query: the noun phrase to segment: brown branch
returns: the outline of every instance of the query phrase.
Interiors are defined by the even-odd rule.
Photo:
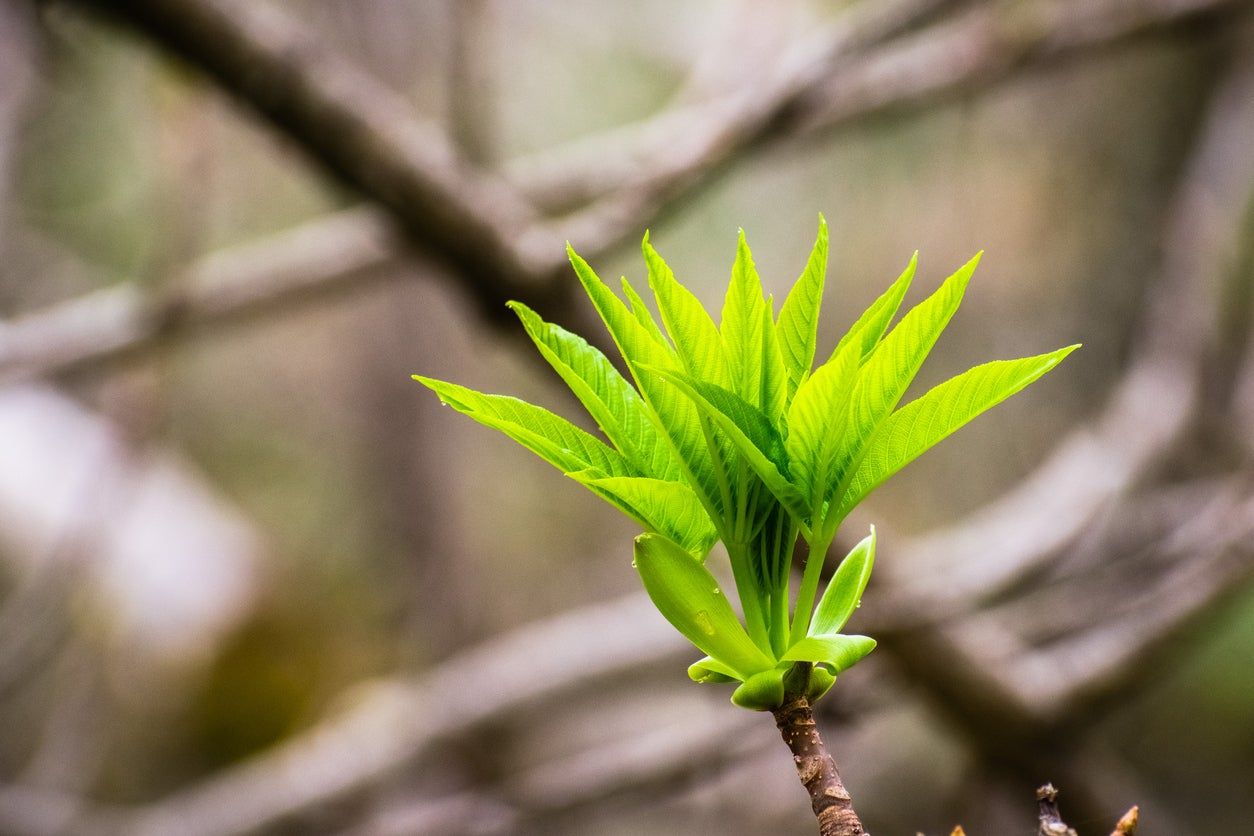
[[[352,168],[351,183],[403,224],[415,242],[438,237],[433,253],[458,267],[456,283],[495,323],[511,293],[554,317],[565,303],[545,297],[552,272],[560,269],[560,235],[536,220],[518,197],[460,161],[432,126],[418,122],[404,102],[343,61],[317,48],[298,27],[259,4],[238,8],[224,0],[133,0],[123,3],[74,0],[103,7],[144,27],[157,41],[221,79],[224,86],[255,107],[333,172]],[[276,310],[385,272],[402,243],[381,217],[362,209],[293,231],[308,249],[302,266],[299,248],[259,246],[254,265],[240,256],[232,265],[247,282],[207,268],[218,260],[210,257],[190,270],[193,288],[171,290],[172,297],[154,302],[128,286],[72,300],[0,328],[0,380],[66,371],[137,354],[195,330],[191,327]],[[591,258],[638,230],[684,191],[679,181],[699,186],[704,174],[753,144],[742,120],[757,119],[789,85],[780,83],[774,98],[761,90],[749,91],[755,103],[712,130],[741,140],[709,144],[713,151],[685,154],[654,172],[652,159],[634,159],[630,171],[644,172],[650,186],[616,181],[626,213],[592,208],[571,223],[591,225],[568,236]],[[1100,47],[1112,40],[1233,6],[1223,0],[1100,1],[1080,19],[1113,21],[1079,38],[1065,20],[1052,19],[1058,30],[1037,33],[1049,56]],[[1137,471],[1112,462],[1110,467],[1086,468],[1094,478],[1071,482],[1096,491],[1095,497],[1079,496],[1075,508],[1041,503],[1042,496],[1077,497],[1076,491],[1038,490],[1034,481],[992,514],[979,539],[992,532],[1014,538],[1015,529],[996,525],[1028,506],[1051,523],[1019,530],[1050,545],[1082,526],[1090,509],[1124,480],[1110,475]],[[1188,388],[1149,369],[1134,371],[1116,398],[1120,414],[1161,415],[1169,435],[1176,422],[1162,404],[1188,402]],[[828,58],[897,31],[933,6],[925,1],[902,0],[875,12],[864,23],[830,34]],[[1060,474],[1073,474],[1072,463],[1094,463],[1120,449],[1123,421],[1112,415],[1112,431],[1095,438],[1081,434],[1062,448]],[[897,74],[876,107],[905,99],[922,104],[918,86],[933,72],[926,64],[911,74]],[[496,283],[484,293],[484,258],[515,244],[514,277],[523,284]],[[928,41],[922,33],[874,60],[917,65]],[[861,63],[819,80],[855,90],[875,81]],[[660,132],[659,149],[669,148],[674,136],[694,131],[690,113],[658,116],[672,126]],[[482,211],[482,219],[445,238],[445,226]],[[378,141],[355,147],[354,138],[380,128]],[[846,105],[841,117],[845,122],[872,111]],[[966,556],[972,553],[966,537],[953,549],[936,549]],[[956,77],[985,77],[978,61]],[[462,263],[460,249],[471,250],[476,263]],[[1047,489],[1059,481],[1049,476],[1038,486]],[[956,57],[940,54],[941,68]],[[469,281],[459,285],[463,266]],[[1141,460],[1134,450],[1126,460]]]
[[[1241,0],[1049,0],[1045,2],[982,5],[957,20],[940,24],[889,42],[866,55],[843,60],[845,53],[839,50],[829,64],[817,63],[826,70],[790,80],[774,97],[767,96],[711,129],[696,119],[666,128],[653,153],[632,158],[629,177],[615,179],[613,192],[562,222],[559,237],[576,242],[582,251],[601,252],[632,236],[677,202],[690,199],[698,188],[708,184],[737,156],[768,141],[798,137],[849,124],[889,110],[938,104],[957,94],[984,88],[1025,67],[1060,61],[1157,30],[1243,7]],[[883,7],[891,28],[868,27],[868,35],[890,34],[914,18],[900,13],[902,6]],[[878,40],[862,35],[855,43]]]
[[[1077,836],[1076,831],[1063,822],[1057,802],[1058,791],[1050,783],[1036,789],[1036,796],[1038,803],[1039,836]]]
[[[1038,803],[1038,836],[1077,836],[1077,832],[1063,821],[1057,801],[1059,791],[1051,784],[1046,784],[1035,790]],[[1134,836],[1139,820],[1139,809],[1134,805],[1117,823],[1111,836]]]
[[[107,832],[209,836],[246,833],[277,822],[293,813],[333,801],[428,755],[437,743],[455,738],[530,706],[575,693],[648,664],[686,658],[687,643],[654,611],[647,597],[642,594],[588,606],[514,631],[471,648],[414,680],[387,683],[361,693],[348,711],[210,779],[112,821]]]
[[[837,767],[820,734],[811,705],[803,694],[788,694],[782,707],[773,711],[774,718],[785,743],[793,755],[793,760],[799,779],[809,795],[812,809],[818,821],[820,836],[862,836],[865,832],[840,775]]]
[[[263,240],[223,250],[195,262],[159,296],[153,298],[136,285],[128,284],[91,293],[0,325],[0,383],[96,366],[153,350],[166,341],[204,332],[206,327],[236,323],[293,307],[347,288],[358,288],[368,279],[405,272],[406,264],[395,257],[397,239],[384,219],[369,209],[355,209],[322,218]]]
[[[289,137],[338,180],[386,209],[411,241],[456,273],[486,314],[501,318],[505,301],[524,297],[540,306],[557,305],[563,284],[553,279],[561,263],[561,242],[525,235],[535,221],[530,205],[503,182],[473,167],[455,153],[437,127],[420,120],[405,100],[316,42],[301,26],[262,3],[244,3],[233,0],[78,0],[141,30],[165,49],[211,75],[215,81]]]
[[[508,162],[505,173],[539,205],[553,211],[567,210],[611,194],[640,190],[642,183],[667,176],[661,170],[681,171],[688,167],[703,166],[739,153],[758,139],[799,102],[801,96],[830,79],[850,57],[898,35],[952,0],[864,0],[854,4],[825,30],[799,43],[785,54],[776,66],[757,69],[754,80],[744,79],[731,93],[671,106],[643,120]],[[743,58],[739,52],[726,58],[740,66]]]

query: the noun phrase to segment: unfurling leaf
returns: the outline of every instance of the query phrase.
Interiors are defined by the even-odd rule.
[[[828,229],[825,219],[820,215],[818,236],[805,268],[786,298],[781,310],[776,328],[782,356],[787,367],[789,382],[788,395],[790,399],[812,367],[816,350],[817,332],[828,261]]]
[[[694,682],[705,683],[724,683],[743,680],[742,675],[729,666],[710,656],[706,656],[689,666],[688,675]]]
[[[785,690],[783,682],[787,669],[773,669],[758,673],[748,678],[733,693],[731,699],[734,704],[742,708],[758,711],[768,711],[779,707],[783,702]]]
[[[819,355],[818,332],[828,261],[828,228],[822,217],[810,256],[776,317],[742,231],[718,325],[693,292],[680,283],[646,236],[641,244],[653,300],[646,302],[625,277],[620,297],[568,246],[572,268],[625,361],[625,375],[601,351],[519,303],[510,303],[537,348],[595,421],[608,443],[539,406],[418,376],[451,407],[517,441],[638,522],[647,531],[636,540],[634,564],[654,605],[670,623],[707,655],[689,667],[689,677],[700,682],[738,682],[732,702],[758,711],[777,708],[786,695],[822,698],[838,674],[874,649],[874,639],[839,633],[859,605],[875,560],[876,529],[850,551],[819,595],[825,555],[849,512],[882,482],[979,414],[1040,378],[1075,348],[978,366],[899,408],[899,403],[963,298],[979,254],[951,276],[936,291],[898,320],[898,312],[916,274],[918,254],[847,331],[830,354]],[[718,538],[723,537],[743,621],[703,562]],[[798,537],[805,539],[809,555],[797,585],[793,571]]]
[[[832,354],[833,357],[851,343],[857,344],[861,362],[867,358],[878,344],[900,306],[916,272],[918,255],[917,250],[912,256],[907,266],[890,287],[870,306],[864,312],[838,343]]]
[[[728,665],[745,679],[776,664],[754,644],[739,621],[713,575],[687,551],[659,534],[644,534],[635,539],[635,564],[651,600],[665,618],[703,652]]]
[[[781,661],[797,661],[819,663],[828,666],[834,675],[838,675],[869,654],[876,646],[875,640],[865,636],[829,634],[821,634],[805,637],[788,649]]]
[[[843,560],[833,575],[816,609],[809,631],[811,635],[838,633],[844,626],[858,606],[870,576],[874,562],[876,542],[876,534],[873,526],[870,535],[858,543]]]
[[[790,472],[794,484],[804,497],[814,516],[818,516],[827,497],[828,486],[841,459],[851,392],[856,379],[858,354],[855,347],[840,352],[804,381],[794,396],[787,415],[788,435],[786,442]]]

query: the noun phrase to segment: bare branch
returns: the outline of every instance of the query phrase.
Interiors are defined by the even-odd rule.
[[[350,287],[357,287],[367,279],[401,272],[406,264],[395,256],[399,242],[384,219],[369,209],[355,209],[320,219],[267,239],[215,253],[191,265],[163,296],[152,299],[135,285],[123,285],[95,292],[0,325],[0,381],[5,382],[92,366],[151,350],[167,339],[277,311]]]
[[[256,5],[228,17],[224,0],[137,0],[108,7],[118,15],[132,11],[162,43],[169,25],[174,50],[222,77],[224,85],[262,109],[298,142],[332,143],[311,152],[333,170],[341,154],[370,171],[357,172],[355,184],[396,218],[423,214],[451,192],[465,195],[439,211],[470,213],[487,208],[488,235],[503,234],[533,255],[517,257],[526,287],[497,284],[486,294],[472,273],[463,288],[493,322],[511,293],[555,316],[564,304],[543,298],[559,257],[561,235],[521,209],[502,220],[500,207],[518,206],[518,196],[495,199],[501,185],[476,188],[476,176],[427,125],[415,122],[407,107],[356,70],[314,48],[291,23]],[[154,303],[130,286],[94,294],[0,327],[0,380],[59,372],[145,351],[188,330],[187,326],[236,319],[286,306],[385,272],[401,244],[382,217],[358,209],[293,231],[290,248],[281,240],[235,251],[228,261],[211,258],[190,270],[189,287]],[[711,132],[735,141],[707,139],[657,170],[638,158],[627,168],[648,180],[631,184],[615,181],[623,193],[573,218],[568,235],[588,257],[595,257],[644,225],[724,161],[753,144],[753,123],[783,130],[772,117],[801,78],[827,80],[822,67],[856,45],[889,36],[933,7],[934,0],[896,0],[826,35],[782,69],[771,90],[755,90],[736,102]],[[1103,37],[1123,37],[1234,5],[1222,0],[1103,1],[1086,6],[1087,30],[1051,16],[1055,30],[1038,32],[1036,44],[1049,56],[1104,45]],[[1140,470],[1141,449],[1122,451],[1103,422],[1096,437],[1077,435],[1052,462],[1060,474],[1075,473],[1077,464],[1113,454],[1117,459],[1089,470],[1099,478],[1085,482],[1101,499]],[[1189,384],[1149,369],[1129,375],[1109,424],[1121,428],[1120,416],[1143,411],[1144,403],[1186,403]],[[843,90],[876,85],[882,72],[866,69],[884,63],[919,63],[929,41],[921,34],[865,63],[843,66],[835,76]],[[1045,530],[1027,526],[1023,534],[1039,543],[1061,542],[1082,523],[1095,500],[1081,495],[1072,507],[1050,509],[1064,524]],[[1042,489],[1059,481],[1044,471],[991,516],[989,527],[1012,516],[1016,506],[1041,508]],[[694,128],[695,113],[658,116],[669,127],[644,130],[660,147]],[[336,140],[340,120],[360,133],[382,121],[380,147],[359,159],[348,134]],[[456,240],[477,251],[482,223],[464,228]],[[1171,436],[1180,425],[1180,416],[1167,411],[1156,437]],[[411,192],[430,187],[423,200],[411,200],[388,184],[406,184]],[[899,80],[897,96],[918,102],[921,92]],[[974,32],[991,24],[969,16],[962,25]],[[846,121],[870,111],[847,107],[840,118]],[[211,33],[223,34],[225,47],[202,41]],[[977,62],[966,71],[972,79],[989,68]],[[438,216],[431,224],[456,223],[456,217]],[[464,268],[451,252],[432,251]],[[970,555],[970,549],[957,542],[954,555]],[[240,271],[238,280],[221,271],[227,266]],[[494,248],[490,241],[481,248],[489,259]],[[260,61],[255,78],[245,70]],[[1009,70],[1001,65],[990,81]]]
[[[502,182],[471,166],[454,152],[439,129],[419,119],[404,100],[319,44],[292,20],[261,3],[243,3],[232,0],[79,0],[144,31],[164,48],[195,65],[288,136],[341,181],[388,210],[409,238],[441,263],[455,269],[476,300],[495,316],[506,300],[516,297],[549,301],[555,268],[560,265],[560,243],[546,240],[537,248],[528,247],[525,233],[535,220],[529,204]]]
[[[1254,125],[1254,62],[1245,55],[1216,92],[1166,221],[1164,254],[1130,366],[1099,417],[1064,440],[1043,466],[1009,493],[954,528],[930,534],[910,545],[908,552],[943,556],[925,563],[910,561],[911,566],[929,567],[931,596],[965,598],[977,587],[993,593],[1035,568],[1082,532],[1097,512],[1132,486],[1170,451],[1196,420],[1208,335],[1215,334],[1222,301],[1220,278],[1230,274],[1245,231],[1247,207],[1254,205],[1254,157],[1243,151]],[[991,555],[987,543],[999,544]]]
[[[831,27],[790,49],[778,66],[759,71],[757,81],[745,83],[735,91],[715,98],[673,106],[645,120],[510,162],[506,174],[540,205],[553,211],[577,206],[613,192],[638,191],[649,181],[674,178],[677,172],[742,151],[797,103],[799,96],[830,78],[850,56],[900,33],[949,0],[863,0],[847,11]]]
[[[612,179],[614,191],[561,223],[559,237],[577,242],[582,251],[596,253],[609,249],[651,222],[658,214],[712,179],[731,159],[766,140],[799,136],[842,125],[895,108],[935,104],[956,93],[973,90],[1003,79],[1020,67],[1063,59],[1158,29],[1244,5],[1238,0],[1052,0],[1042,3],[980,5],[956,21],[940,24],[891,42],[865,56],[837,62],[843,51],[834,50],[836,67],[810,58],[809,73],[782,74],[781,89],[743,102],[722,120],[693,118],[656,130],[669,141],[656,140],[656,153],[615,164],[632,173]],[[843,32],[854,44],[873,42],[897,30],[926,8],[903,0],[901,4],[875,4],[884,17]]]
[[[437,743],[469,732],[490,720],[667,658],[685,658],[687,645],[655,611],[645,595],[633,595],[614,602],[597,604],[509,633],[462,654],[425,675],[415,684],[391,684],[364,691],[344,714],[216,777],[126,817],[120,832],[146,836],[247,833],[298,811],[331,801],[422,756]]]

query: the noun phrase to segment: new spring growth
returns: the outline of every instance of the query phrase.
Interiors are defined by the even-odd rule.
[[[737,683],[732,702],[757,711],[778,708],[787,689],[819,699],[840,674],[876,647],[873,638],[841,633],[863,594],[875,558],[874,528],[842,561],[819,596],[823,559],[848,513],[881,483],[968,421],[1040,378],[1077,347],[977,366],[898,406],[920,367],[959,305],[981,256],[977,254],[890,328],[916,272],[917,253],[883,294],[862,313],[831,350],[818,353],[817,334],[828,256],[828,231],[822,219],[810,258],[778,311],[763,287],[742,231],[718,324],[674,274],[645,236],[642,250],[658,319],[625,277],[619,296],[569,247],[575,273],[622,356],[628,374],[625,378],[602,352],[518,302],[509,304],[538,349],[599,426],[602,436],[593,435],[545,409],[508,396],[483,394],[449,382],[414,376],[454,409],[509,436],[636,521],[645,531],[635,541],[634,564],[656,609],[705,655],[688,668],[694,682]],[[740,613],[704,562],[719,540],[726,549]],[[794,567],[797,539],[805,540],[810,559]]]

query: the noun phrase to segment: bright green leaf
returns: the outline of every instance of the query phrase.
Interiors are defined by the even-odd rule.
[[[805,269],[786,298],[781,310],[777,326],[778,341],[789,375],[789,398],[796,391],[802,380],[812,368],[815,354],[817,333],[828,259],[828,229],[825,219],[820,214],[818,235]]]
[[[669,622],[703,652],[729,665],[743,680],[775,665],[749,638],[714,576],[687,551],[660,535],[644,534],[635,539],[635,564],[646,590],[656,607]]]
[[[580,337],[558,326],[544,321],[532,310],[520,302],[511,302],[510,306],[519,317],[525,329],[541,353],[577,397],[610,440],[638,471],[665,480],[678,479],[678,470],[667,446],[659,436],[647,407],[635,389],[619,373],[603,354]]]
[[[784,655],[780,661],[796,661],[820,663],[830,666],[833,674],[837,675],[851,667],[871,652],[877,644],[875,640],[865,636],[853,635],[823,634],[806,637],[795,643]]]
[[[834,469],[840,461],[850,395],[856,379],[858,352],[854,346],[839,353],[804,380],[794,396],[787,415],[788,434],[786,444],[792,481],[805,497],[816,516],[820,513]]]
[[[763,315],[768,316],[760,279],[756,270],[743,230],[739,233],[737,253],[724,303],[720,328],[724,351],[732,381],[731,389],[747,402],[756,405],[761,404],[764,329],[762,323]]]
[[[764,414],[734,393],[674,371],[659,368],[649,370],[672,384],[695,404],[729,439],[769,490],[800,519],[804,519],[808,512],[804,499],[784,474],[786,458],[783,442],[778,432]]]
[[[783,417],[789,394],[789,375],[779,342],[772,310],[773,299],[768,296],[759,312],[762,335],[762,351],[758,406],[774,423],[778,423]]]
[[[835,675],[821,665],[815,665],[811,671],[806,694],[808,700],[812,706],[827,693],[835,682]]]
[[[866,450],[866,445],[880,423],[887,418],[906,390],[941,333],[957,309],[980,257],[978,253],[974,258],[947,279],[938,290],[906,314],[898,325],[881,341],[861,368],[851,396],[851,409],[844,442],[844,460],[827,493],[830,502],[835,503],[846,493],[848,484]],[[829,514],[828,526],[840,518],[838,514]]]
[[[695,295],[677,281],[670,268],[649,242],[647,235],[641,245],[648,270],[649,284],[654,294],[663,322],[687,373],[726,387],[730,381],[719,331],[705,309]]]
[[[779,707],[783,702],[785,691],[783,680],[787,670],[773,669],[758,673],[744,681],[732,694],[731,701],[739,707],[757,711],[768,711]]]
[[[842,514],[852,508],[876,487],[914,459],[981,413],[1021,390],[1051,370],[1079,345],[1073,345],[1050,353],[1014,360],[992,362],[978,366],[935,387],[922,396],[893,413],[876,433],[840,504]]]
[[[688,675],[693,681],[703,683],[723,683],[735,681],[740,681],[743,677],[731,667],[720,661],[710,656],[706,656],[689,666]]]
[[[858,543],[842,561],[830,581],[816,609],[810,629],[812,635],[837,633],[845,624],[858,606],[870,576],[874,562],[876,543],[876,534],[873,525],[870,535]]]
[[[917,266],[918,252],[916,251],[912,256],[906,268],[893,283],[860,317],[842,338],[833,352],[833,357],[850,343],[856,343],[859,347],[862,361],[868,357],[877,345],[897,311],[913,279]]]
[[[624,293],[630,304],[630,310],[637,321],[658,343],[664,346],[668,346],[668,342],[645,302],[625,276],[620,279]]]
[[[669,348],[657,342],[645,327],[631,314],[623,303],[596,275],[589,265],[572,250],[567,250],[577,275],[627,363],[643,397],[654,413],[655,422],[670,441],[679,464],[691,486],[695,489],[708,509],[718,509],[720,500],[714,482],[713,467],[696,407],[671,386],[654,376],[640,374],[640,367],[676,368],[676,360]]]
[[[662,534],[703,560],[718,537],[706,511],[693,491],[683,483],[638,477],[619,477],[599,478],[582,474],[570,474],[577,480],[625,511],[649,530]]]
[[[512,397],[480,393],[455,384],[415,375],[414,379],[436,392],[444,403],[484,425],[502,432],[564,472],[590,471],[602,477],[635,475],[633,470],[622,455],[588,433],[566,420],[542,408]]]

